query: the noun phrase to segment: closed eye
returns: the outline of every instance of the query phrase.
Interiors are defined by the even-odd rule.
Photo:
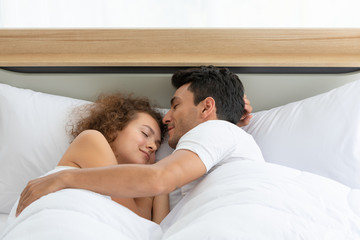
[[[142,131],[142,134],[147,137],[148,137],[150,136],[146,133]]]
[[[176,109],[179,104],[175,104],[173,107],[174,111]]]

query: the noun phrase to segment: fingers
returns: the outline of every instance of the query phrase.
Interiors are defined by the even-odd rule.
[[[250,101],[247,97],[245,93],[244,95],[244,99],[245,103],[250,103]]]
[[[41,197],[47,195],[47,194],[55,192],[64,188],[66,188],[65,187],[61,180],[61,174],[67,170],[62,171],[48,175],[47,176],[36,179],[29,182],[21,194],[16,212],[16,216],[17,216],[27,207],[33,202],[40,198]]]
[[[244,100],[245,104],[244,109],[245,116],[243,116],[241,120],[249,115],[253,110],[252,105],[251,107],[250,101],[244,93]]]
[[[237,124],[237,126],[241,127],[245,126],[249,124],[252,117],[251,113],[253,110],[252,105],[251,107],[250,101],[244,93],[244,101],[245,105],[244,108],[244,112],[240,120]]]
[[[21,213],[24,208],[25,203],[27,202],[28,196],[28,190],[29,182],[28,184],[22,192],[20,196],[19,202],[17,208],[16,212],[16,216],[17,216]]]
[[[239,121],[236,125],[240,127],[242,127],[247,126],[250,122],[250,121],[253,116],[251,115],[247,115],[246,117]]]
[[[31,186],[33,185],[33,181],[30,181],[22,192],[20,196],[19,202],[18,205],[16,212],[16,216],[18,216],[24,209],[25,208],[32,202],[30,196],[32,195],[31,192]]]
[[[20,215],[21,212],[33,202],[39,198],[39,195],[35,193],[38,191],[36,191],[38,183],[38,179],[36,179],[31,181],[30,181],[22,192],[20,196],[19,202],[18,205],[16,212],[16,216]]]

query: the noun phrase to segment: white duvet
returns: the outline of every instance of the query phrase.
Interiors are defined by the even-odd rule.
[[[84,239],[91,240],[107,239],[144,240],[160,239],[162,234],[161,230],[159,225],[140,217],[126,208],[105,196],[85,190],[71,189],[66,189],[43,197],[29,206],[16,219],[14,216],[15,207],[10,214],[7,225],[4,231],[1,239],[6,240],[29,239],[39,240],[60,239],[75,239],[80,240]]]
[[[164,232],[163,239],[217,239],[257,239],[284,239],[293,240],[298,239],[315,240],[319,239],[326,240],[351,240],[360,239],[360,195],[359,190],[352,190],[343,185],[328,179],[274,164],[245,161],[223,165],[212,172],[187,195],[179,203],[161,224]]]
[[[259,163],[248,161],[240,161],[236,163],[229,163],[221,166],[209,174],[191,191],[184,197],[159,226],[138,216],[127,209],[101,195],[83,190],[66,189],[44,197],[27,208],[18,218],[10,217],[8,225],[3,233],[4,239],[135,239],[239,239],[308,239],[312,240],[321,239],[352,239],[360,239],[360,191],[350,189],[343,185],[323,177],[268,163]]]

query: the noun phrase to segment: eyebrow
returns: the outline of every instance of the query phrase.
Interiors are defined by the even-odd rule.
[[[171,99],[170,103],[172,107],[172,105],[173,105],[175,100],[179,99],[179,97],[175,96]]]
[[[152,134],[155,135],[155,131],[148,125],[144,124],[141,126],[143,126],[149,129]],[[160,140],[156,140],[156,143],[160,146],[161,145],[161,141]]]

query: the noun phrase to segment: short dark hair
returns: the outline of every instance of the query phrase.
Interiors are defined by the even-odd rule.
[[[184,70],[180,70],[174,73],[172,77],[172,85],[177,89],[185,84],[190,83],[189,89],[194,95],[194,104],[197,105],[207,97],[211,97],[215,99],[216,112],[218,119],[236,123],[240,120],[244,112],[244,88],[238,76],[230,71],[228,68],[209,66],[201,66],[197,68],[191,68]]]

